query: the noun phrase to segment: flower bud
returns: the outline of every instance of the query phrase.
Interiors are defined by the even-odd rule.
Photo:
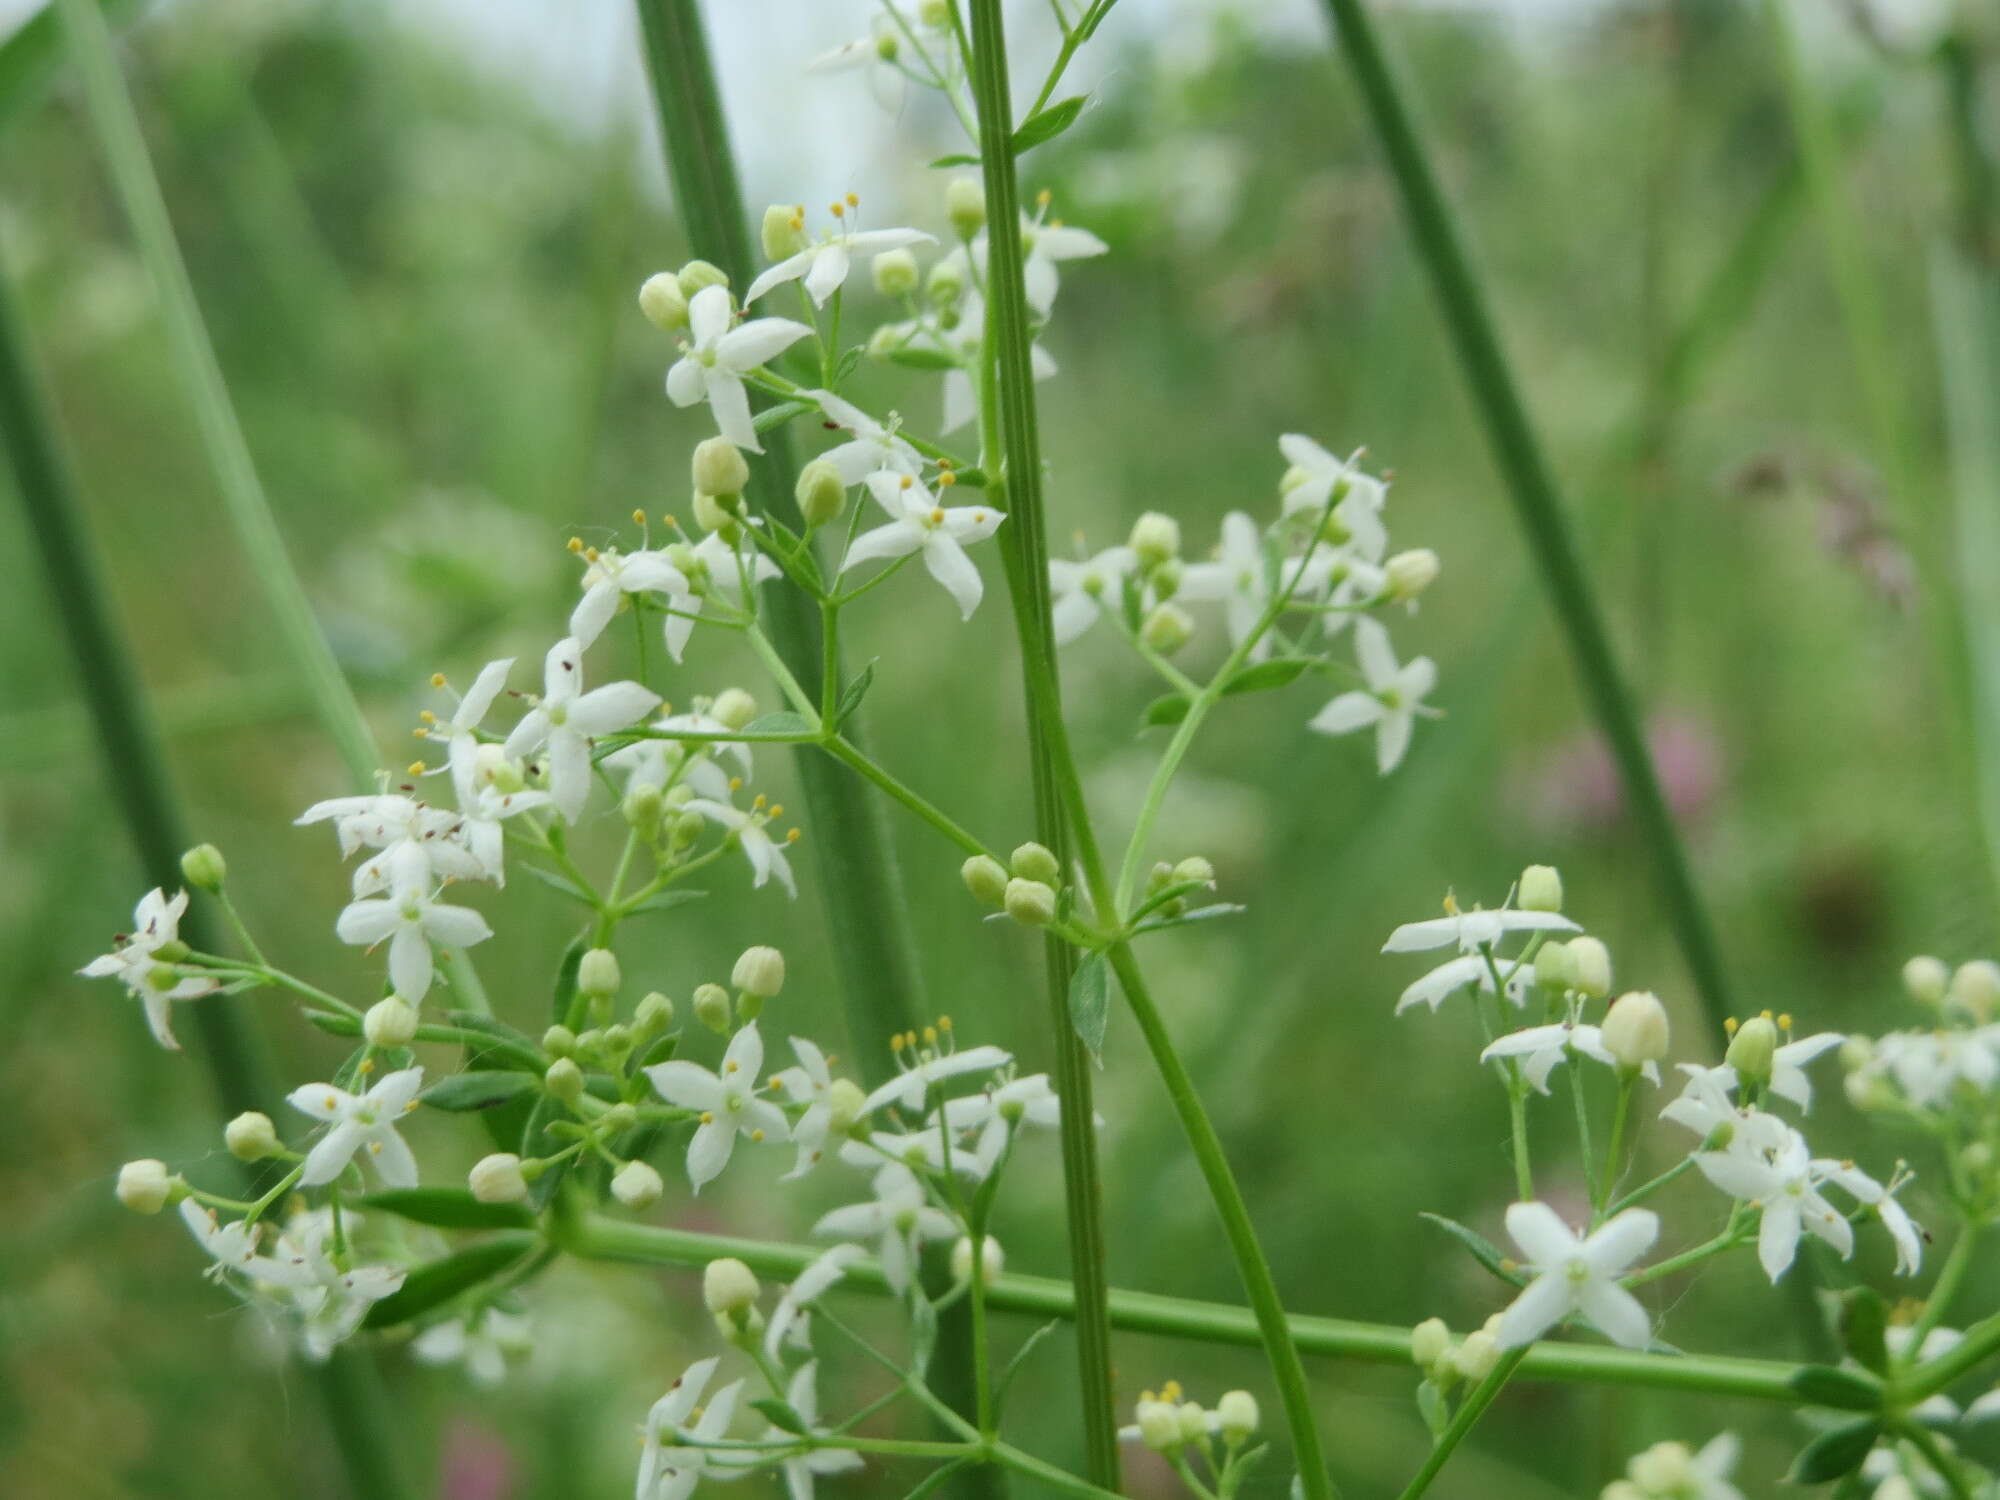
[[[1851,1033],[1842,1043],[1837,1054],[1842,1071],[1851,1073],[1868,1066],[1875,1057],[1875,1044],[1868,1036]]]
[[[1135,1418],[1141,1440],[1149,1449],[1162,1454],[1170,1454],[1179,1450],[1183,1443],[1177,1408],[1173,1403],[1152,1399],[1149,1392],[1136,1403]]]
[[[691,299],[700,291],[712,286],[729,286],[729,277],[722,269],[707,261],[695,259],[683,266],[678,274],[678,285],[685,298]]]
[[[699,1023],[719,1035],[727,1034],[731,1028],[732,1014],[730,999],[727,991],[717,984],[709,983],[697,987],[692,996],[691,1003],[694,1016]]]
[[[1136,555],[1141,568],[1148,571],[1178,557],[1181,543],[1180,526],[1173,517],[1157,512],[1146,512],[1136,520],[1131,531],[1128,544]]]
[[[639,304],[644,315],[655,327],[665,332],[673,332],[688,327],[687,298],[675,274],[662,272],[649,277],[639,291]]]
[[[1016,848],[1010,857],[1011,872],[1015,876],[1053,886],[1061,880],[1061,866],[1054,853],[1038,842],[1026,842]]]
[[[580,993],[595,998],[609,997],[616,994],[622,982],[622,973],[615,952],[606,948],[591,948],[582,955],[577,969],[577,988]]]
[[[934,262],[926,277],[926,293],[933,305],[944,310],[952,309],[962,296],[965,288],[963,269],[952,256]],[[901,334],[892,334],[890,325],[884,325],[870,341],[870,352],[879,354],[902,346],[904,340]],[[879,338],[886,347],[881,350],[876,346]]]
[[[1775,1050],[1779,1044],[1779,1033],[1775,1023],[1768,1015],[1760,1015],[1746,1022],[1738,1028],[1726,1051],[1725,1060],[1736,1072],[1739,1079],[1746,1087],[1763,1085],[1770,1080]]]
[[[629,1053],[634,1045],[634,1035],[631,1027],[621,1022],[612,1024],[603,1030],[601,1045],[606,1055],[615,1060]]]
[[[573,1058],[560,1058],[550,1065],[544,1075],[544,1087],[551,1096],[565,1102],[573,1102],[581,1096],[585,1087],[585,1079],[582,1069]]]
[[[672,1000],[661,992],[653,991],[642,998],[635,1010],[633,1024],[636,1031],[641,1037],[648,1039],[666,1032],[673,1025],[674,1009]]]
[[[610,1185],[613,1196],[627,1208],[642,1209],[658,1201],[664,1193],[664,1184],[659,1172],[648,1163],[640,1160],[632,1160],[624,1164],[613,1177]]]
[[[1628,1476],[1641,1490],[1651,1494],[1669,1496],[1693,1489],[1695,1478],[1690,1451],[1683,1442],[1665,1441],[1654,1445],[1631,1459],[1627,1469]]]
[[[1026,926],[1046,926],[1055,919],[1057,893],[1053,888],[1039,881],[1016,878],[1008,881],[1004,894],[1004,907],[1009,916]]]
[[[1216,882],[1216,875],[1212,862],[1200,856],[1188,856],[1173,866],[1171,872],[1171,881],[1176,884],[1192,882],[1213,888]]]
[[[730,1317],[747,1312],[755,1306],[761,1291],[757,1277],[742,1260],[734,1258],[721,1258],[708,1262],[703,1277],[703,1295],[708,1310],[719,1318]]]
[[[1909,996],[1921,1004],[1935,1007],[1944,999],[1950,983],[1951,971],[1943,961],[1933,956],[1921,955],[1912,958],[1902,967],[1902,981]]]
[[[705,439],[697,445],[692,456],[691,470],[694,487],[697,492],[720,498],[732,498],[740,495],[747,485],[750,477],[747,462],[734,443],[723,437],[718,436]]]
[[[420,1024],[419,1011],[399,995],[392,994],[374,1005],[365,1014],[363,1028],[364,1036],[369,1045],[379,1048],[405,1048],[415,1037]]]
[[[1522,871],[1517,888],[1517,904],[1520,910],[1553,913],[1562,911],[1563,891],[1560,874],[1553,866],[1531,865]]]
[[[871,267],[874,286],[884,296],[899,299],[913,294],[920,285],[921,279],[917,259],[908,249],[898,248],[878,254],[874,259]]]
[[[1501,1352],[1494,1334],[1483,1328],[1469,1333],[1451,1354],[1451,1367],[1464,1379],[1475,1382],[1483,1380],[1497,1365]]]
[[[970,240],[984,227],[986,220],[985,190],[978,180],[967,177],[957,177],[948,184],[946,192],[946,215],[960,239]]]
[[[128,1209],[143,1214],[158,1214],[175,1196],[175,1180],[162,1161],[155,1159],[141,1159],[125,1163],[120,1169],[115,1190],[119,1202]]]
[[[983,1281],[989,1284],[1003,1273],[1005,1257],[999,1242],[990,1235],[983,1237],[981,1244],[981,1267]],[[958,1283],[969,1282],[972,1275],[972,1242],[970,1237],[960,1237],[954,1244],[950,1261],[951,1277]]]
[[[1149,579],[1155,598],[1160,601],[1172,599],[1180,590],[1184,577],[1185,568],[1178,558],[1168,558],[1150,571]]]
[[[551,1058],[561,1058],[569,1056],[576,1048],[578,1040],[574,1032],[566,1026],[558,1024],[551,1026],[546,1030],[542,1039],[542,1048]]]
[[[1257,1433],[1260,1426],[1260,1411],[1255,1397],[1245,1389],[1226,1391],[1220,1399],[1216,1411],[1220,1434],[1225,1444],[1231,1447],[1239,1446]]]
[[[985,854],[968,858],[961,867],[961,878],[969,892],[982,904],[997,908],[1003,906],[1009,877],[1007,870],[995,859]]]
[[[630,1102],[620,1102],[606,1109],[598,1118],[599,1129],[605,1136],[615,1136],[633,1128],[638,1122],[637,1110]]]
[[[1403,602],[1414,600],[1435,582],[1441,567],[1437,554],[1430,548],[1408,550],[1391,556],[1384,565],[1388,596],[1392,601]]]
[[[1535,978],[1539,985],[1554,991],[1563,991],[1577,986],[1577,966],[1568,944],[1560,941],[1548,941],[1537,951],[1534,963]]]
[[[696,523],[703,531],[720,534],[727,540],[733,540],[738,533],[739,521],[737,515],[723,499],[709,492],[697,490],[692,497],[691,510]]]
[[[468,1175],[468,1187],[476,1200],[488,1203],[519,1202],[527,1197],[528,1187],[522,1168],[521,1157],[512,1153],[494,1153],[484,1157],[474,1164]]]
[[[802,210],[798,206],[773,204],[766,208],[760,227],[761,244],[766,258],[773,262],[785,260],[805,249],[804,222]]]
[[[236,1115],[225,1127],[224,1136],[226,1147],[238,1160],[253,1162],[270,1157],[281,1148],[272,1120],[262,1112],[250,1111]]]
[[[1605,945],[1595,937],[1581,936],[1570,940],[1567,945],[1575,972],[1571,987],[1592,998],[1603,998],[1609,995],[1613,981],[1611,957]]]
[[[1182,1444],[1199,1442],[1207,1437],[1209,1430],[1209,1414],[1198,1402],[1184,1401],[1175,1409]]]
[[[920,25],[933,30],[942,30],[951,24],[951,15],[950,0],[921,0],[916,9]]]
[[[774,947],[760,945],[746,949],[738,958],[732,970],[732,984],[743,993],[766,999],[775,997],[782,990],[786,975],[785,961],[782,953]]]
[[[1170,656],[1184,647],[1193,636],[1195,624],[1191,616],[1177,606],[1170,603],[1161,603],[1152,610],[1142,624],[1140,632],[1141,640],[1147,648],[1163,656]]]
[[[836,1133],[844,1133],[862,1119],[867,1096],[856,1083],[846,1078],[836,1078],[831,1082],[826,1096],[829,1109],[829,1129]]]
[[[2000,999],[2000,966],[1987,959],[1965,963],[1953,974],[1949,989],[1949,998],[1976,1018],[1983,1021],[1989,1018]]]
[[[847,487],[835,465],[822,458],[808,462],[800,472],[795,489],[795,496],[802,518],[809,529],[824,526],[839,519],[844,513],[847,502]]]
[[[620,814],[630,827],[650,842],[656,842],[661,829],[665,805],[661,789],[656,785],[643,784],[634,786],[620,801]]]
[[[209,892],[219,891],[226,877],[226,862],[220,850],[211,843],[202,843],[188,850],[182,855],[180,863],[183,875],[190,886]]]
[[[1433,1317],[1421,1322],[1413,1328],[1411,1339],[1412,1362],[1419,1368],[1428,1371],[1434,1369],[1451,1350],[1452,1339],[1448,1325],[1440,1318]]]
[[[709,716],[731,729],[742,729],[756,717],[757,705],[753,695],[740,688],[732,687],[726,689],[715,697],[709,708]]]
[[[1629,992],[1612,1003],[1602,1024],[1600,1041],[1616,1061],[1622,1073],[1635,1073],[1648,1062],[1657,1062],[1666,1056],[1669,1048],[1669,1022],[1664,1006],[1652,992]]]

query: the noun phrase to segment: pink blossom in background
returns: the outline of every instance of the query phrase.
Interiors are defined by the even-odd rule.
[[[1512,803],[1537,832],[1572,835],[1605,832],[1618,826],[1626,817],[1624,790],[1609,748],[1598,733],[1584,732],[1520,759],[1509,776]],[[1671,810],[1684,825],[1697,826],[1714,810],[1723,781],[1721,743],[1708,722],[1688,713],[1669,711],[1654,716],[1647,725],[1648,744]]]
[[[490,1427],[460,1418],[450,1424],[442,1445],[438,1494],[441,1500],[506,1500],[516,1492],[516,1469],[505,1442]]]

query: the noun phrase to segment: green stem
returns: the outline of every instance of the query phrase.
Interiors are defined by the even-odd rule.
[[[1608,1207],[1605,1212],[1605,1217],[1610,1218],[1627,1208],[1635,1205],[1678,1178],[1694,1167],[1696,1158],[1691,1155],[1682,1158],[1672,1167],[1637,1187]]]
[[[1585,693],[1616,763],[1637,824],[1652,856],[1666,912],[1713,1025],[1735,1012],[1720,949],[1651,758],[1634,703],[1625,685],[1572,529],[1495,329],[1484,295],[1407,105],[1375,32],[1366,0],[1326,0],[1344,57],[1355,76],[1401,195],[1405,214],[1511,499],[1576,662]]]
[[[1918,1422],[1907,1421],[1896,1424],[1897,1433],[1917,1448],[1927,1464],[1958,1500],[1975,1500],[1975,1491],[1968,1482],[1961,1467],[1946,1451],[1934,1433]]]
[[[1913,1355],[1920,1351],[1927,1334],[1940,1325],[1967,1274],[1978,1242],[1981,1223],[1969,1219],[1962,1228],[1949,1253],[1918,1318],[1911,1331],[1908,1346]]]
[[[1506,1354],[1465,1399],[1444,1432],[1438,1439],[1424,1465],[1402,1493],[1401,1500],[1416,1500],[1425,1492],[1465,1437],[1477,1423],[1510,1377],[1522,1365],[1532,1346],[1524,1346]]]
[[[1618,1096],[1616,1101],[1603,1169],[1601,1188],[1597,1198],[1600,1213],[1615,1190],[1620,1172],[1620,1161],[1624,1147],[1624,1138],[1638,1081],[1638,1073],[1626,1073],[1621,1070]],[[1692,1157],[1688,1157],[1675,1170],[1681,1170]],[[1580,1087],[1577,1095],[1581,1101]]]
[[[1526,1116],[1526,1087],[1520,1078],[1518,1066],[1508,1062],[1503,1069],[1506,1075],[1503,1081],[1508,1098],[1510,1133],[1517,1199],[1523,1202],[1531,1201],[1534,1196]]]

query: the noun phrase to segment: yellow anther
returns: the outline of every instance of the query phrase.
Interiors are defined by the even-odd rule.
[[[413,1112],[419,1107],[419,1100],[412,1099],[404,1104],[402,1112],[406,1114]]]
[[[926,1026],[923,1030],[923,1040],[927,1046],[935,1046],[938,1040],[938,1032],[934,1026]]]
[[[1723,1024],[1726,1036],[1733,1037],[1738,1029],[1739,1023],[1735,1017],[1727,1017]]]
[[[419,720],[426,724],[431,724],[436,722],[436,716],[434,712],[427,709],[420,711]]]
[[[382,1149],[382,1143],[378,1140],[368,1142],[368,1148],[371,1154],[379,1154]]]
[[[933,525],[942,524],[945,519],[945,512],[943,508],[939,507],[934,507],[931,513],[931,520]]]
[[[831,214],[838,219],[844,217],[846,210],[845,204],[839,202],[835,202],[829,206]]]
[[[644,511],[639,508],[635,508],[630,514],[634,523],[643,526],[646,524],[646,517]]]
[[[769,809],[769,816],[775,819],[783,815],[784,810],[783,805],[773,803]]]
[[[907,489],[913,486],[914,482],[913,478],[908,475],[900,476],[899,488],[903,489]]]
[[[1443,910],[1446,916],[1455,917],[1461,914],[1461,909],[1455,899],[1455,891],[1448,890],[1443,902]]]
[[[1773,1020],[1773,1012],[1768,1008],[1760,1012],[1760,1018],[1768,1020]]]
[[[753,811],[758,811],[763,809],[766,805],[767,799],[764,794],[760,793],[753,799]]]
[[[446,686],[447,679],[442,672],[435,672],[431,675],[430,684],[433,688],[442,688]]]
[[[413,728],[412,733],[415,738],[422,739],[426,739],[430,736],[427,728],[421,725]]]
[[[851,191],[846,194],[844,202],[851,207],[858,207],[859,199],[857,193]]]
[[[600,557],[599,551],[594,546],[585,549],[583,555],[587,561],[594,562],[598,561]]]
[[[407,774],[414,776],[423,774],[428,768],[425,762],[420,760],[411,762],[407,769]]]
[[[1781,1030],[1788,1032],[1793,1028],[1793,1017],[1788,1013],[1781,1013],[1777,1018],[1777,1023]]]
[[[338,1102],[335,1095],[330,1092],[325,1096],[324,1107],[331,1110],[336,1108]]]
[[[1038,192],[1036,201],[1039,207],[1046,208],[1052,200],[1052,190],[1045,188]],[[1175,1386],[1176,1392],[1179,1387]]]
[[[671,513],[666,513],[662,512],[662,524],[671,529],[680,530],[680,524],[675,516]]]
[[[940,488],[952,486],[957,482],[955,474],[950,469],[940,469],[936,482]]]
[[[583,550],[583,543],[580,537],[572,536],[566,544],[569,551],[573,553],[580,554]]]
[[[978,524],[984,524],[988,517],[984,509],[975,511],[975,522]]]
[[[365,1074],[373,1071],[375,1066],[374,1058],[365,1059],[358,1067],[357,1071]]]
[[[709,1111],[703,1111],[699,1117],[699,1122],[704,1125],[710,1124],[714,1123],[714,1114]]]
[[[739,1064],[735,1061],[731,1060],[726,1062],[724,1066],[724,1072],[727,1074],[732,1074],[739,1071]]]
[[[765,1132],[760,1128],[758,1129],[753,1129],[750,1135],[750,1139],[754,1142],[761,1142],[765,1137]]]
[[[905,1047],[905,1039],[901,1033],[892,1036],[890,1043],[892,1052],[899,1052]],[[329,1108],[333,1102],[329,1098]]]
[[[936,1025],[938,1030],[943,1033],[949,1033],[952,1029],[953,1024],[951,1018],[947,1015],[943,1015],[938,1018]]]
[[[1177,1380],[1169,1379],[1163,1386],[1160,1393],[1162,1400],[1179,1403],[1183,1396],[1183,1389]]]
[[[740,790],[743,785],[743,779],[739,776],[732,776],[729,781],[729,788],[732,793]]]
[[[786,831],[785,840],[788,844],[797,842],[802,836],[802,830],[798,827],[794,826]]]

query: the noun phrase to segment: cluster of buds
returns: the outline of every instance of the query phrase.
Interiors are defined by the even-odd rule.
[[[1046,926],[1058,919],[1061,866],[1054,853],[1040,843],[1028,842],[1014,850],[1006,866],[993,856],[979,855],[967,859],[961,867],[961,878],[971,894],[984,905],[1004,911],[1006,915],[1027,926]]]
[[[1226,1392],[1212,1411],[1187,1398],[1178,1381],[1169,1379],[1158,1391],[1143,1391],[1135,1404],[1133,1425],[1122,1434],[1165,1456],[1176,1457],[1192,1446],[1207,1454],[1215,1437],[1220,1437],[1226,1449],[1233,1453],[1259,1431],[1260,1415],[1256,1398],[1245,1389]]]
[[[729,277],[720,268],[707,261],[696,259],[689,262],[677,272],[661,272],[650,277],[642,284],[639,294],[639,304],[645,317],[663,332],[675,332],[688,328],[688,303],[695,294],[709,286],[729,286]]]

